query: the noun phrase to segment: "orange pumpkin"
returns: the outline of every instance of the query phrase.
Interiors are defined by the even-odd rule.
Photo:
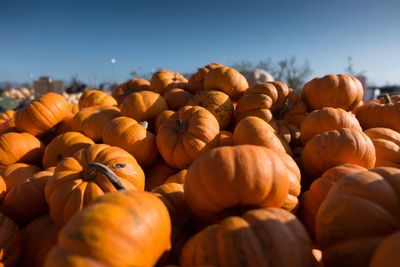
[[[383,242],[379,244],[373,255],[369,267],[381,267],[383,266],[388,267],[397,267],[400,261],[400,256],[398,252],[398,248],[400,247],[400,231],[398,231],[383,240]]]
[[[1,175],[3,178],[7,187],[7,190],[10,190],[25,180],[29,179],[31,177],[41,170],[40,168],[34,165],[23,163],[16,163],[6,167],[2,170]]]
[[[50,208],[50,215],[57,225],[62,225],[66,223],[72,215],[86,206],[94,199],[108,192],[112,192],[123,188],[127,189],[144,190],[144,174],[137,162],[129,153],[119,148],[103,144],[95,144],[79,151],[72,157],[67,157],[57,165],[53,176],[49,179],[45,189],[45,196]]]
[[[163,94],[167,88],[185,88],[187,84],[187,79],[181,74],[180,73],[167,70],[159,70],[153,74],[151,78],[150,83],[151,90],[159,94]]]
[[[166,89],[163,95],[163,97],[165,100],[170,110],[177,110],[182,107],[186,105],[187,103],[193,96],[192,94],[180,88],[169,88],[167,89]]]
[[[20,182],[8,191],[3,201],[2,210],[4,214],[20,225],[24,225],[30,222],[36,218],[48,212],[48,206],[44,194],[45,187],[48,180],[54,174],[54,168],[52,168],[47,170],[38,172],[32,176]]]
[[[50,167],[55,166],[64,158],[72,155],[76,152],[95,143],[89,138],[82,134],[78,132],[68,132],[55,137],[46,147],[44,153],[42,162],[45,169]]]
[[[14,163],[20,162],[27,163],[39,163],[43,154],[44,146],[42,142],[34,136],[28,133],[20,133],[11,132],[0,135],[0,167],[8,166]]]
[[[362,131],[362,129],[358,121],[354,115],[339,108],[326,107],[319,110],[316,110],[308,114],[301,125],[300,132],[300,139],[302,142],[304,144],[313,137],[318,134],[328,131],[333,130],[337,130],[341,128],[350,128],[355,130]]]
[[[96,106],[118,106],[117,102],[113,97],[106,93],[102,91],[94,89],[90,89],[85,91],[80,98],[79,101],[78,105],[80,110],[87,107]]]
[[[150,91],[150,83],[148,80],[141,78],[133,78],[121,84],[114,88],[112,95],[117,101],[119,106],[127,96],[134,92],[145,91]]]
[[[142,91],[133,93],[126,98],[120,106],[122,115],[128,117],[132,118],[139,122],[152,120],[157,118],[156,117],[163,111],[168,109],[168,106],[164,99],[160,94],[149,91]]]
[[[0,257],[0,265],[2,264],[6,267],[11,266],[15,266],[15,265],[19,259],[21,253],[22,247],[22,237],[21,232],[16,224],[10,219],[0,212],[0,252],[1,250]]]
[[[303,168],[311,181],[322,175],[322,173],[330,168],[347,163],[361,166],[368,169],[374,167],[376,158],[374,145],[368,136],[357,130],[346,128],[342,128],[337,130],[328,131],[317,135],[308,141],[301,153],[301,160]]]
[[[288,197],[290,185],[291,168],[295,167],[296,163],[290,164],[283,162],[291,160],[289,156],[285,158],[280,153],[264,147],[249,145],[240,145],[231,147],[229,146],[216,148],[209,151],[198,158],[189,168],[184,185],[185,199],[192,211],[196,214],[203,217],[212,217],[217,216],[222,212],[231,212],[252,207],[280,207],[284,205]],[[299,171],[296,166],[298,175]]]
[[[146,169],[146,173],[145,188],[146,191],[151,191],[155,188],[165,183],[168,178],[173,175],[180,171],[168,165],[164,160],[161,159]]]
[[[184,182],[186,178],[187,173],[187,169],[184,169],[171,176],[166,180],[164,184],[171,183],[185,184],[184,183]]]
[[[221,129],[226,129],[229,125],[234,115],[234,108],[232,102],[227,94],[222,92],[213,90],[207,91],[200,91],[194,95],[192,99],[187,102],[187,105],[200,106],[205,108],[213,114],[217,119]]]
[[[249,86],[247,81],[245,77],[239,72],[236,69],[225,66],[221,66],[210,70],[205,76],[204,81],[204,90],[218,90],[224,92],[232,98],[236,98],[240,97],[243,93]]]
[[[272,119],[269,123],[273,129],[274,129],[276,134],[282,139],[292,146],[296,146],[300,144],[300,130],[298,126],[292,123],[287,122],[283,120],[276,120]]]
[[[171,116],[159,126],[156,141],[158,149],[165,162],[171,166],[180,169],[187,167],[190,164],[203,153],[208,150],[217,146],[219,140],[216,138],[219,132],[219,125],[217,119],[207,110],[198,106],[185,106]]]
[[[119,117],[110,121],[105,127],[103,133],[103,143],[119,147],[130,153],[138,162],[141,167],[147,166],[155,162],[158,156],[158,152],[155,141],[155,136],[151,132],[147,131],[147,126],[143,123],[139,123],[135,120],[127,117]]]
[[[55,134],[56,136],[70,131],[74,131],[72,129],[73,116],[74,118],[75,114],[79,112],[79,108],[77,104],[70,104],[71,111],[70,115],[66,116],[57,126]]]
[[[162,112],[157,116],[155,123],[155,133],[157,133],[159,126],[171,116],[175,113],[174,111],[170,110],[166,110]]]
[[[51,129],[55,126],[71,113],[69,104],[65,98],[61,94],[50,92],[43,95],[37,100],[33,102],[27,106],[21,109],[17,110],[14,116],[15,120],[15,124],[18,130],[30,133],[36,136],[41,135]]]
[[[371,128],[380,127],[389,128],[398,132],[400,132],[400,126],[398,122],[400,115],[400,95],[392,96],[387,95],[377,100],[369,101],[360,107],[356,111],[356,116],[364,130]]]
[[[12,131],[14,131],[15,127],[15,122],[14,117],[15,111],[13,110],[6,110],[5,112],[1,113],[0,114],[0,133],[4,133]]]
[[[45,267],[71,267],[96,266],[118,267],[141,266],[154,266],[162,255],[170,249],[171,225],[168,211],[162,201],[153,194],[146,192],[129,191],[125,192],[116,192],[105,195],[98,199],[94,203],[72,218],[60,232],[57,243],[48,254]]]
[[[342,74],[330,74],[321,78],[317,77],[306,83],[302,89],[301,93],[301,97],[307,105],[309,111],[320,109],[324,107],[342,108],[346,111],[350,111],[357,106],[363,97],[363,88],[361,83],[357,78],[350,75]]]
[[[71,125],[72,131],[80,132],[91,139],[95,142],[101,142],[104,128],[107,123],[113,119],[121,115],[120,111],[117,107],[113,106],[94,106],[92,107],[84,108],[75,115],[72,120]]]
[[[7,188],[6,184],[4,180],[0,175],[0,205],[6,193],[7,189]]]
[[[234,145],[233,138],[233,133],[232,133],[228,131],[222,130],[218,135],[219,142],[218,147],[225,146],[230,146]]]
[[[204,81],[205,77],[209,71],[218,67],[220,67],[225,66],[219,63],[212,63],[200,68],[198,68],[197,72],[192,75],[189,79],[188,82],[188,86],[187,90],[191,92],[192,93],[196,93],[205,89],[204,86]]]

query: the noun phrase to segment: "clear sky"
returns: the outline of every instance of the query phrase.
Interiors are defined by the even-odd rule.
[[[370,81],[378,85],[400,83],[400,0],[362,1],[346,0],[334,1],[321,0],[309,1],[233,1],[204,0],[196,1],[149,1],[107,1],[61,0],[45,1],[23,0],[0,0],[0,81],[31,81],[30,72],[36,77],[47,74],[55,78],[67,80],[77,73],[84,82],[110,80],[113,76],[111,58],[118,60],[114,66],[115,76],[118,82],[127,79],[130,71],[148,72],[159,67],[184,72],[192,72],[198,67],[214,61],[228,65],[241,60],[257,61],[270,58],[276,61],[294,55],[300,62],[308,60],[313,71],[312,76],[344,72],[348,56],[352,57],[355,71],[364,71]]]

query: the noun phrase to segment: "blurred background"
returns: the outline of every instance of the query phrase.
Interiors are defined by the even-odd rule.
[[[217,62],[234,67],[249,77],[271,75],[277,80],[283,80],[296,89],[301,89],[302,85],[313,77],[334,73],[347,73],[359,77],[366,91],[365,99],[370,99],[383,92],[400,93],[400,0],[372,1],[368,0],[310,1],[208,1],[79,1],[75,0],[65,1],[0,0],[0,90],[3,109],[13,108],[23,101],[34,98],[40,91],[50,87],[71,94],[80,93],[86,86],[108,90],[117,84],[134,77],[148,78],[160,68],[178,71],[189,77],[197,68],[212,62]]]

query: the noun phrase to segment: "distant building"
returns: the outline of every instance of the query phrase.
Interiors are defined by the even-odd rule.
[[[253,70],[255,71],[242,72],[243,74],[246,78],[249,84],[249,86],[251,86],[257,83],[264,82],[269,82],[274,81],[274,77],[268,72],[266,70],[260,69]]]
[[[65,89],[64,82],[59,80],[52,80],[52,78],[47,76],[42,76],[36,81],[34,81],[35,98],[37,98],[44,94],[48,92],[54,92],[62,94],[63,93]]]

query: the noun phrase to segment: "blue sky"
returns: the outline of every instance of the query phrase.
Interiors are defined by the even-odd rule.
[[[364,71],[370,81],[378,85],[400,83],[400,0],[374,1],[328,1],[324,0],[314,1],[208,1],[102,1],[56,1],[0,0],[0,81],[29,81],[31,72],[35,77],[46,74],[56,78],[68,80],[77,73],[84,82],[94,81],[99,82],[113,78],[111,60],[114,56],[118,62],[114,65],[117,82],[128,79],[130,70],[146,72],[160,67],[183,72],[192,72],[198,67],[214,61],[229,64],[243,60],[257,61],[270,58],[276,61],[294,55],[301,62],[308,59],[313,71],[312,76],[343,72],[347,64],[347,56],[352,57],[355,70]]]

